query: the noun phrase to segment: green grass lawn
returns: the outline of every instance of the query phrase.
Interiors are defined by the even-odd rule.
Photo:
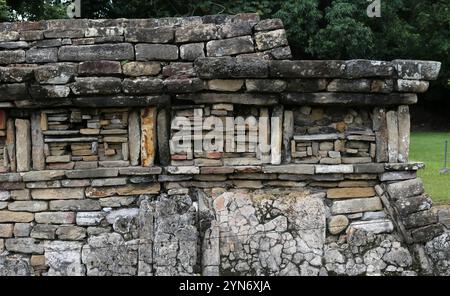
[[[410,161],[421,161],[425,163],[426,167],[418,172],[418,174],[424,181],[426,191],[432,198],[435,204],[441,204],[445,203],[450,204],[450,173],[444,174],[439,174],[439,170],[444,167],[444,141],[449,140],[447,168],[450,167],[450,133],[424,132],[412,132],[411,137],[410,155],[409,157]]]

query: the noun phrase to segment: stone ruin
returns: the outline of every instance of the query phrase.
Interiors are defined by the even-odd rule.
[[[416,173],[424,164],[408,160],[410,125],[409,105],[417,102],[417,93],[425,92],[440,71],[440,62],[396,60],[390,62],[362,60],[293,60],[282,22],[278,19],[260,20],[255,13],[182,18],[93,20],[54,20],[35,22],[0,23],[0,275],[416,275],[421,274],[450,275],[450,250],[449,213],[435,211]],[[207,146],[201,139],[211,136],[215,139]],[[213,132],[220,125],[226,126],[223,133]]]

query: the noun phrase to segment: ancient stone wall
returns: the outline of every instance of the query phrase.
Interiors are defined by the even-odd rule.
[[[261,20],[254,14],[198,17],[133,20],[56,20],[37,22],[1,23],[0,46],[0,275],[264,275],[448,274],[450,236],[446,230],[448,214],[436,214],[416,172],[424,164],[408,160],[410,118],[408,106],[417,102],[417,94],[427,90],[430,81],[438,78],[439,62],[399,60],[389,62],[361,60],[293,61],[281,20]]]

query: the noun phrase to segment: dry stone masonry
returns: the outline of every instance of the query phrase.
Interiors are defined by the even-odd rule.
[[[277,19],[261,20],[254,13],[180,18],[118,20],[54,20],[35,22],[0,23],[0,275],[394,275],[449,274],[450,252],[449,212],[435,212],[416,172],[424,166],[408,159],[410,125],[409,105],[417,103],[417,93],[425,92],[440,71],[440,62],[397,60],[388,62],[363,60],[293,61],[282,22]]]

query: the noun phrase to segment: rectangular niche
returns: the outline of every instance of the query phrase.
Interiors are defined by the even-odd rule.
[[[271,134],[280,134],[279,130],[271,130],[271,120],[275,114],[272,108],[220,103],[216,104],[177,106],[172,106],[170,143],[171,165],[180,166],[206,166],[210,167],[221,166],[244,166],[259,165],[271,162],[273,151],[260,149],[260,143],[271,146]],[[208,137],[214,139],[209,146]],[[282,125],[282,111],[279,124]],[[281,136],[276,138],[280,141],[279,145],[281,146]],[[223,127],[217,129],[218,125]]]
[[[108,166],[129,166],[128,123],[129,110],[124,108],[122,109],[95,109],[45,110],[41,112],[41,118],[40,123],[44,140],[44,152],[46,169],[62,169],[85,168],[97,167],[99,162],[107,162]]]
[[[371,110],[362,108],[358,109],[352,109],[340,107],[335,107],[321,108],[304,106],[292,109],[294,118],[294,126],[293,135],[290,141],[290,155],[293,163],[334,164],[369,163],[376,161],[376,139],[372,125]]]

